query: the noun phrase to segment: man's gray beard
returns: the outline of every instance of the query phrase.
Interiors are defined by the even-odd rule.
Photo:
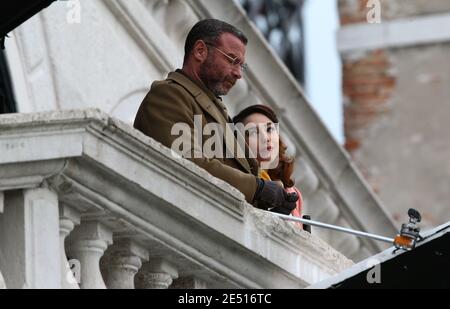
[[[216,85],[218,86],[209,86],[208,89],[210,89],[216,97],[222,96],[227,94],[228,92],[229,91],[221,90],[220,91],[220,86]]]
[[[208,78],[206,72],[214,69],[214,67],[207,62],[205,62],[200,68],[199,76],[202,81],[209,90],[216,96],[222,96],[227,94],[228,90],[221,89],[220,85],[224,82],[223,81],[215,82],[211,82]]]

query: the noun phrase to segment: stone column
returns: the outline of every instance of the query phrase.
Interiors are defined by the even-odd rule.
[[[79,289],[79,287],[76,276],[74,277],[72,270],[70,268],[66,253],[65,246],[65,240],[67,236],[71,233],[75,226],[80,224],[80,215],[77,211],[70,207],[66,205],[60,205],[59,209],[60,239],[61,263],[61,288],[66,289]]]
[[[59,227],[58,216],[58,199],[56,194],[47,188],[19,190],[5,192],[3,213],[0,217],[0,250],[2,254],[0,261],[0,268],[3,273],[4,279],[8,287],[16,289],[23,288],[60,288],[61,282],[61,268]]]
[[[113,245],[109,247],[101,261],[101,269],[106,285],[110,289],[135,289],[134,279],[136,274],[142,266],[142,261],[149,261],[149,254],[147,250],[132,240],[130,239],[115,239]]]
[[[80,264],[80,287],[83,289],[106,289],[106,286],[101,274],[99,262],[105,251],[112,242],[112,232],[104,225],[97,221],[89,221],[87,222],[82,222],[81,225],[77,226],[67,239],[68,243],[67,250],[70,259],[78,260]]]
[[[147,263],[145,263],[137,275],[135,280],[136,288],[141,289],[168,289],[171,284],[172,284],[173,280],[178,278],[178,272],[176,268],[164,259],[152,259]]]

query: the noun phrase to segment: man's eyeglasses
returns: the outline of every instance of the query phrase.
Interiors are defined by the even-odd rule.
[[[226,57],[230,64],[234,66],[239,65],[242,71],[246,71],[248,69],[248,65],[245,63],[241,63],[240,59],[237,57],[232,57],[220,49],[213,45],[209,43],[205,43],[205,44],[215,48],[216,50]]]

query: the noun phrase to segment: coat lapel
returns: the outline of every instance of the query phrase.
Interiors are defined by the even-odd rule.
[[[253,164],[251,168],[249,163],[245,157],[245,152],[240,147],[235,138],[233,133],[227,125],[227,117],[218,108],[219,103],[214,103],[214,100],[218,100],[217,98],[211,99],[204,90],[181,73],[175,72],[169,73],[168,79],[172,80],[184,87],[195,99],[202,109],[212,117],[216,122],[220,124],[226,133],[225,136],[225,146],[229,151],[233,150],[234,159],[238,161],[243,168],[251,174],[255,168]],[[239,156],[236,154],[244,154],[244,157]]]

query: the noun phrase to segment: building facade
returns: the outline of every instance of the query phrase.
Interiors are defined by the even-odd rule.
[[[448,140],[448,120],[450,116],[450,103],[447,89],[449,44],[450,2],[443,0],[399,0],[393,1],[339,0],[342,27],[339,33],[339,46],[343,61],[343,74],[346,147],[372,187],[389,210],[393,219],[399,224],[404,218],[403,214],[411,207],[419,209],[423,214],[425,226],[432,227],[448,221],[450,214],[448,205],[450,181],[450,144]],[[377,22],[374,14],[380,15]]]
[[[93,1],[58,1],[16,29],[6,41],[6,54],[18,113],[0,116],[2,155],[0,159],[1,235],[18,234],[17,242],[11,242],[6,236],[0,240],[0,268],[8,287],[37,287],[41,286],[94,288],[101,287],[305,287],[339,272],[353,263],[383,250],[385,246],[375,241],[313,228],[312,236],[302,231],[293,231],[291,224],[260,213],[244,202],[240,193],[180,158],[170,157],[166,148],[130,128],[138,107],[153,81],[165,78],[167,73],[181,66],[185,36],[199,19],[213,17],[233,23],[250,38],[247,53],[249,71],[224,100],[232,115],[250,104],[263,103],[272,106],[280,116],[282,133],[291,153],[296,159],[296,184],[302,191],[305,201],[305,211],[316,220],[385,235],[394,235],[396,230],[381,203],[366,184],[347,154],[333,139],[311,107],[298,83],[248,17],[239,2],[222,0],[156,1],[97,0]],[[67,258],[81,263],[81,285],[67,281]],[[23,263],[14,262],[8,252],[13,252]],[[51,280],[42,275],[53,269]],[[53,265],[61,265],[60,271],[55,271]],[[47,246],[35,246],[43,241]]]

